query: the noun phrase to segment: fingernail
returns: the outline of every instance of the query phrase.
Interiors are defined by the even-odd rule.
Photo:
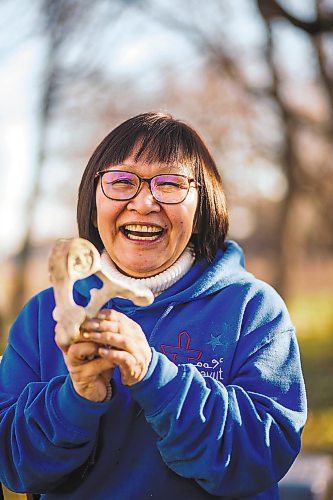
[[[90,333],[86,332],[85,331],[82,335],[83,337],[87,339],[90,338]]]
[[[110,350],[105,348],[100,348],[99,351],[100,354],[103,355],[108,355],[110,352]]]
[[[97,321],[89,321],[89,326],[94,329],[99,329],[100,325],[101,324]]]

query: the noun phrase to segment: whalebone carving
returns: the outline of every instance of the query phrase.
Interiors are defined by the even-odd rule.
[[[117,279],[108,277],[101,271],[101,262],[99,253],[92,243],[82,238],[73,238],[71,239],[61,239],[56,241],[51,251],[49,259],[49,274],[54,291],[56,306],[53,312],[53,318],[57,321],[56,332],[57,341],[61,347],[65,348],[80,339],[80,326],[86,318],[93,318],[108,300],[116,296],[129,299],[137,305],[144,306],[153,302],[154,297],[151,291],[145,286],[134,284],[128,285]],[[91,297],[89,303],[84,307],[75,303],[73,296],[73,286],[76,281],[92,275],[97,275],[102,282],[102,287],[90,290]]]

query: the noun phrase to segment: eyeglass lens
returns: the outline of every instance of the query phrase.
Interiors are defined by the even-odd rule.
[[[155,199],[163,203],[180,203],[186,198],[189,188],[189,181],[187,177],[174,174],[161,174],[150,179],[150,189]],[[104,194],[108,197],[115,200],[128,200],[134,197],[137,193],[141,184],[140,179],[136,174],[124,171],[108,171],[102,174],[102,186]]]

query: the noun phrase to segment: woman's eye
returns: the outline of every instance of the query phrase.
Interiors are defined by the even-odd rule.
[[[165,186],[180,187],[177,183],[169,182],[162,182],[157,185],[159,186]]]
[[[111,181],[107,182],[108,185],[117,186],[133,186],[133,182],[131,180],[127,179],[118,179]]]
[[[156,185],[158,186],[156,187],[168,189],[166,188],[173,189],[179,189],[186,188],[186,186],[185,185],[178,182],[164,181],[166,182],[161,182]]]
[[[119,184],[132,185],[132,182],[130,180],[126,179],[118,179],[120,180],[116,180],[112,183],[115,184]]]

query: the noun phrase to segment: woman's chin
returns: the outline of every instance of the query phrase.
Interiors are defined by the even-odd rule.
[[[141,261],[141,264],[130,263],[126,265],[122,262],[120,265],[116,264],[120,272],[130,277],[141,279],[151,277],[156,275],[162,272],[170,266],[166,264],[165,266],[156,264],[155,266],[150,261],[149,265],[144,266]]]

